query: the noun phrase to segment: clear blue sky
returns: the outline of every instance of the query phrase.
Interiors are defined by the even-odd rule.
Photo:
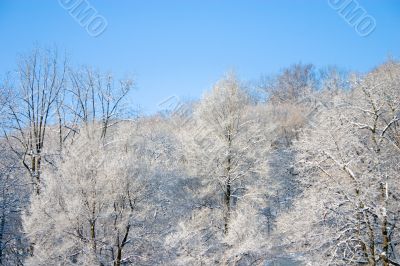
[[[262,0],[190,0],[174,0],[108,1],[88,0],[109,23],[105,32],[97,38],[92,37],[62,8],[57,0],[0,0],[0,31],[1,35],[0,50],[0,74],[15,69],[16,54],[30,51],[35,45],[48,46],[55,44],[68,51],[74,63],[92,65],[104,71],[112,71],[118,75],[133,74],[136,78],[138,89],[131,95],[133,104],[141,106],[146,113],[155,111],[159,102],[171,95],[177,95],[183,98],[199,98],[222,74],[234,68],[241,78],[245,80],[257,79],[260,75],[275,73],[284,67],[296,62],[313,63],[319,66],[334,65],[359,71],[366,71],[385,60],[389,54],[398,59],[400,55],[400,0],[364,1],[358,0],[368,13],[376,19],[376,30],[367,37],[360,37],[329,5],[327,0]]]

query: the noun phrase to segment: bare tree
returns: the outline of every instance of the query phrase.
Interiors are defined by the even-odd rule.
[[[76,71],[70,69],[69,74],[70,86],[68,90],[70,98],[65,107],[71,114],[72,119],[72,123],[69,127],[76,127],[76,125],[83,124],[87,125],[100,123],[102,127],[101,137],[104,138],[109,127],[121,120],[124,99],[132,88],[134,84],[132,79],[130,79],[115,81],[114,77],[111,74],[103,75],[87,67]]]
[[[3,80],[5,81],[0,81],[3,83],[0,83],[0,126],[3,127],[7,117],[4,114],[6,113],[6,109],[7,103],[9,103],[11,100],[11,96],[10,87],[8,83],[8,80]]]
[[[13,150],[21,160],[23,165],[26,169],[31,177],[35,192],[40,193],[40,186],[41,165],[43,162],[43,153],[46,143],[49,124],[53,123],[56,101],[65,84],[66,59],[60,61],[56,50],[50,50],[36,49],[29,55],[22,57],[18,66],[16,81],[13,85],[15,92],[13,96],[17,99],[7,105],[10,120],[9,128],[5,133],[8,140]],[[10,140],[12,139],[16,140],[16,142]]]
[[[269,81],[263,86],[269,96],[269,100],[277,102],[298,102],[302,100],[310,94],[317,86],[317,78],[315,69],[314,65],[310,64],[303,64],[299,63],[291,66],[282,70],[280,74],[274,78],[266,80]]]

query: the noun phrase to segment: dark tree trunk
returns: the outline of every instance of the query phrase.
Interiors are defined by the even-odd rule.
[[[4,247],[3,246],[3,238],[5,226],[5,218],[4,207],[3,210],[0,223],[0,265],[2,265],[3,251]]]
[[[226,189],[224,197],[224,233],[227,234],[229,225],[231,208],[231,189],[230,180],[228,180],[228,182],[226,186]]]
[[[386,211],[387,201],[387,195],[388,193],[386,185],[386,184],[381,183],[381,188],[382,202],[384,206],[383,210],[384,210],[382,223],[381,228],[383,240],[383,244],[382,248],[384,253],[382,257],[383,262],[383,266],[389,266],[389,247],[390,241],[387,228],[388,226],[387,215]]]
[[[129,223],[126,227],[126,229],[124,237],[121,244],[119,243],[120,241],[119,234],[118,232],[117,241],[117,255],[114,264],[114,266],[119,266],[121,265],[122,257],[122,250],[126,244],[127,243],[130,229],[130,225]]]

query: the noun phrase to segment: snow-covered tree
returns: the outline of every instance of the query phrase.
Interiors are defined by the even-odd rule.
[[[311,265],[400,265],[399,217],[400,211],[400,89],[400,63],[392,60],[363,75],[346,73],[333,66],[317,71],[313,65],[296,64],[282,70],[277,74],[253,88],[229,73],[198,101],[180,102],[173,106],[168,100],[163,104],[173,108],[154,115],[131,117],[127,116],[125,100],[134,84],[131,79],[117,80],[112,74],[95,71],[91,67],[72,68],[52,50],[38,49],[21,59],[16,72],[0,83],[0,204],[0,265],[268,265],[276,259],[289,256]]]
[[[295,204],[295,209],[279,218],[280,229],[286,234],[290,244],[308,255],[307,258],[315,263],[325,263],[336,265],[366,263],[370,265],[381,265],[398,264],[397,252],[399,201],[398,189],[400,184],[397,177],[400,163],[398,140],[398,131],[400,92],[398,88],[400,84],[400,68],[398,63],[388,62],[355,83],[352,91],[337,96],[332,107],[323,109],[315,116],[309,129],[305,131],[300,141],[296,143],[297,158],[300,171],[300,181],[303,185],[303,192]]]
[[[267,188],[265,158],[269,145],[267,138],[270,131],[262,116],[252,111],[259,110],[249,104],[248,97],[241,87],[240,83],[234,75],[229,75],[216,84],[211,92],[207,93],[195,108],[193,119],[182,132],[186,150],[185,157],[189,175],[200,178],[202,185],[197,191],[198,205],[189,216],[184,218],[179,225],[176,232],[169,237],[167,243],[174,248],[178,255],[176,263],[183,264],[205,264],[232,263],[242,257],[252,257],[260,247],[265,247],[265,238],[254,238],[251,232],[255,231],[262,237],[266,224],[260,219],[263,206],[255,204],[244,204],[245,199],[256,201],[264,196],[265,192],[262,188]],[[244,206],[254,208],[253,212],[259,215],[251,217],[244,215]],[[249,228],[249,232],[238,233],[239,228],[243,223],[249,226],[257,226]],[[241,242],[246,241],[248,245],[239,247]],[[262,189],[254,190],[257,183]]]
[[[27,244],[23,234],[21,216],[23,209],[27,206],[28,200],[26,196],[29,190],[27,184],[29,181],[23,173],[21,166],[20,168],[19,160],[10,149],[8,144],[4,139],[0,139],[0,154],[1,158],[0,163],[0,265],[22,265],[27,252]]]
[[[41,195],[33,197],[30,210],[25,219],[24,227],[30,239],[34,244],[33,256],[27,261],[28,265],[71,264],[75,263],[86,265],[100,264],[107,265],[119,265],[123,262],[135,261],[135,256],[140,257],[144,251],[140,251],[141,242],[137,242],[146,231],[145,221],[150,218],[144,214],[151,207],[146,201],[148,194],[147,178],[150,174],[148,168],[127,146],[127,142],[120,134],[103,139],[99,137],[103,128],[84,128],[71,146],[67,149],[56,170],[47,170],[43,176],[46,186]],[[137,252],[126,252],[133,249]]]

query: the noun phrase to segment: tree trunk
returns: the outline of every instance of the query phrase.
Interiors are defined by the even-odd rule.
[[[31,168],[31,175],[34,180],[33,179],[34,184],[34,188],[37,195],[40,195],[40,175],[41,159],[39,155],[33,155],[31,161],[32,161]]]
[[[5,226],[5,216],[4,207],[3,205],[3,210],[0,223],[0,265],[2,265],[3,251],[4,247],[3,246],[3,238]]]
[[[117,254],[114,264],[114,266],[119,266],[121,265],[122,253],[122,248],[119,246],[117,250]]]
[[[227,234],[228,232],[231,210],[231,172],[230,174],[232,166],[231,168],[232,161],[231,154],[232,140],[230,132],[227,139],[228,143],[228,150],[227,165],[225,170],[226,172],[226,179],[227,177],[226,184],[226,190],[224,194],[224,234]]]
[[[224,233],[227,234],[228,232],[229,222],[230,218],[231,206],[231,189],[230,180],[228,179],[226,187],[226,189],[224,197]]]
[[[364,213],[364,215],[368,230],[369,242],[369,255],[368,257],[369,265],[374,266],[376,265],[375,252],[375,237],[374,230],[372,227],[369,217],[367,213]]]
[[[119,266],[121,265],[122,255],[122,250],[126,243],[127,243],[130,229],[130,225],[129,223],[126,227],[126,229],[124,237],[121,244],[119,242],[119,234],[118,232],[117,241],[117,255],[114,264],[114,266]]]
[[[382,234],[383,240],[383,247],[382,245],[383,252],[382,254],[383,266],[389,266],[389,258],[388,260],[389,254],[389,244],[390,242],[387,228],[388,226],[387,219],[387,215],[386,208],[388,191],[387,190],[387,184],[381,184],[381,189],[383,206],[382,211],[383,209],[383,219],[381,227]]]
[[[96,248],[96,243],[95,236],[96,238],[95,231],[95,221],[91,221],[90,224],[90,233],[92,244],[93,251],[96,252],[97,246]]]
[[[359,200],[357,213],[356,217],[357,221],[357,237],[358,241],[360,244],[362,252],[365,258],[368,262],[370,261],[370,257],[368,253],[366,244],[365,244],[361,238],[361,228],[362,218],[363,214],[362,211],[364,207],[364,204]],[[356,193],[358,199],[360,195],[359,190],[357,187],[355,191]]]

